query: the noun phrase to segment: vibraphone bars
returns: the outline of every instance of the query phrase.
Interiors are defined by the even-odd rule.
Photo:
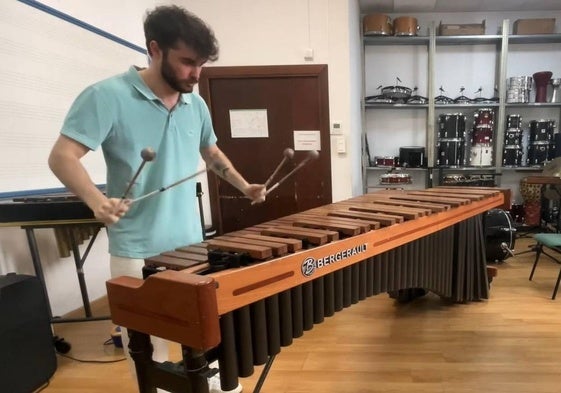
[[[489,286],[486,268],[482,213],[503,204],[504,197],[500,190],[491,188],[437,187],[418,191],[385,191],[364,195],[285,217],[211,239],[202,244],[181,248],[146,260],[147,267],[167,268],[141,280],[128,277],[118,277],[107,282],[108,295],[113,322],[129,329],[131,353],[135,361],[140,392],[153,392],[156,386],[172,391],[208,392],[205,353],[212,350],[218,358],[222,389],[231,390],[237,386],[238,378],[253,375],[255,365],[267,364],[258,385],[262,383],[274,357],[285,346],[327,317],[373,295],[385,292],[401,299],[429,290],[452,301],[464,303],[488,298]],[[182,344],[184,361],[179,365],[152,362],[149,335],[155,335]],[[216,252],[232,252],[241,266],[217,271]]]

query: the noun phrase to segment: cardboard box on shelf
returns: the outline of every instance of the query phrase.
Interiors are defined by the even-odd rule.
[[[469,35],[485,35],[485,20],[483,20],[481,24],[444,24],[440,21],[439,30],[439,35],[444,36]]]
[[[514,22],[513,27],[513,34],[518,35],[546,34],[554,33],[555,27],[556,18],[544,18],[540,19],[519,19]]]

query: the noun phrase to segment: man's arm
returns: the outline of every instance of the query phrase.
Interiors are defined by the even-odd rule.
[[[89,208],[93,211],[96,218],[106,224],[111,224],[117,222],[122,215],[128,210],[128,205],[116,198],[108,199],[95,185],[80,160],[83,156],[89,152],[89,148],[70,138],[60,134],[50,153],[48,161],[49,166],[52,171],[65,186],[87,204]]]
[[[235,168],[231,162],[221,150],[215,145],[214,145],[201,149],[201,154],[208,168],[209,168],[221,178],[227,181],[249,198],[255,203],[259,203],[265,201],[265,186],[261,184],[249,184]]]

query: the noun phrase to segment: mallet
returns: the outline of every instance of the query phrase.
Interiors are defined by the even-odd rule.
[[[305,159],[304,159],[290,172],[276,183],[270,188],[266,191],[265,195],[267,195],[275,189],[288,178],[293,175],[296,171],[303,167],[305,164],[311,160],[316,159],[319,157],[319,152],[315,150],[310,150],[308,154]]]
[[[130,200],[131,204],[150,197],[165,191],[182,183],[202,174],[208,171],[209,170],[208,168],[199,171],[191,175],[181,179],[167,186],[159,188],[160,189],[155,190],[137,198]]]
[[[156,156],[156,152],[150,147],[145,147],[147,148],[142,149],[141,154],[142,162],[131,180],[128,185],[125,191],[121,197],[122,200],[126,199],[136,180],[144,166],[146,162],[153,161]]]
[[[279,165],[278,165],[274,171],[264,184],[265,188],[266,187],[270,184],[273,179],[277,174],[283,165],[289,160],[293,158],[294,154],[294,150],[290,148],[286,148],[283,152],[283,158]]]

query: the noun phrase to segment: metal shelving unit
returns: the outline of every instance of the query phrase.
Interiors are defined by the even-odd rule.
[[[363,146],[368,133],[364,112],[368,110],[384,110],[417,109],[427,111],[426,134],[426,152],[428,160],[428,168],[414,168],[426,172],[431,178],[434,170],[440,178],[442,173],[454,171],[469,172],[491,172],[500,178],[503,171],[532,172],[540,171],[539,167],[521,167],[513,168],[501,166],[504,140],[504,133],[507,108],[561,108],[561,103],[541,103],[507,104],[506,99],[507,62],[508,62],[509,45],[524,44],[544,44],[561,43],[561,34],[531,35],[510,35],[510,21],[507,19],[502,22],[501,35],[447,36],[437,36],[434,21],[429,28],[429,35],[412,37],[376,36],[363,36],[363,65],[364,63],[364,46],[407,45],[427,46],[428,54],[427,74],[428,104],[363,104]],[[437,47],[450,45],[496,45],[496,52],[499,56],[497,75],[498,95],[499,103],[451,104],[435,104],[435,61]],[[436,110],[449,109],[476,109],[485,107],[494,108],[496,112],[494,147],[494,167],[469,167],[455,168],[435,167],[436,130],[435,125]],[[372,167],[363,159],[363,187],[365,192],[370,187],[367,180],[369,171],[387,169],[383,168]],[[362,74],[366,79],[366,69]],[[363,148],[363,158],[367,154]],[[427,184],[432,184],[430,179]],[[413,167],[406,170],[411,171]]]

